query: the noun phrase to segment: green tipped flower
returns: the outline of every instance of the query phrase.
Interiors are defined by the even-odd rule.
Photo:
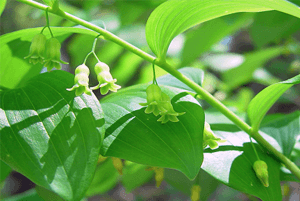
[[[180,120],[176,117],[185,114],[185,112],[179,113],[174,110],[172,105],[170,97],[166,94],[162,92],[161,95],[161,101],[159,103],[159,107],[161,112],[160,113],[161,117],[157,120],[159,121],[163,124],[169,121],[173,122],[177,122]]]
[[[258,160],[253,164],[253,168],[256,174],[256,175],[261,182],[265,187],[268,187],[269,186],[269,182],[268,178],[269,178],[268,174],[267,165],[264,161],[260,160]]]
[[[157,120],[164,124],[165,123],[169,121],[175,122],[179,121],[177,117],[178,116],[182,115],[186,112],[180,113],[174,111],[171,101],[170,97],[166,94],[162,92],[159,86],[155,84],[152,84],[147,87],[146,91],[147,97],[147,103],[140,103],[141,106],[147,106],[146,110],[145,108],[145,113],[148,114],[153,112],[154,115],[157,116],[160,114],[162,116]]]
[[[226,140],[222,140],[221,138],[217,138],[214,134],[210,127],[210,126],[206,121],[205,123],[203,135],[203,149],[208,145],[211,149],[215,149],[219,147],[218,142],[226,142]]]
[[[29,59],[29,63],[33,63],[34,64],[39,63],[37,62],[43,63],[44,57],[45,47],[47,39],[46,39],[45,35],[44,35],[40,33],[35,36],[34,37],[31,43],[30,50],[30,52],[28,56],[24,57],[24,59],[30,58]]]
[[[61,69],[61,67],[60,63],[65,64],[69,64],[66,62],[61,60],[61,55],[60,51],[61,45],[59,41],[55,38],[51,38],[47,41],[46,50],[46,57],[44,66],[48,68],[46,69],[49,71],[54,68],[59,69]]]
[[[95,72],[97,76],[97,79],[99,83],[97,86],[90,88],[93,90],[100,88],[100,93],[103,95],[107,94],[109,90],[114,92],[118,92],[116,91],[122,87],[114,83],[117,82],[117,79],[113,79],[112,75],[110,73],[110,69],[108,65],[102,62],[98,62],[95,66]]]
[[[148,86],[146,90],[147,98],[147,103],[140,103],[141,106],[147,106],[146,110],[145,108],[145,113],[148,114],[152,113],[152,111],[154,115],[157,116],[160,114],[161,110],[165,111],[162,107],[161,108],[159,103],[160,103],[162,98],[161,95],[162,94],[161,90],[159,86],[155,84],[152,84]]]
[[[69,89],[66,90],[71,91],[75,90],[75,94],[76,96],[80,96],[81,94],[85,93],[89,95],[91,95],[91,91],[88,87],[89,83],[89,77],[88,77],[90,72],[88,67],[84,64],[78,66],[75,71],[75,75],[74,82],[75,83],[73,87]]]

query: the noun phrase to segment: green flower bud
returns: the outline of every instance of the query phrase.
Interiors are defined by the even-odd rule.
[[[51,38],[47,41],[46,50],[46,57],[44,66],[48,68],[46,69],[49,71],[54,68],[59,69],[61,69],[60,63],[64,64],[68,64],[67,62],[63,61],[60,59],[61,55],[60,51],[61,45],[59,41],[55,38]]]
[[[75,94],[76,96],[80,96],[81,94],[85,93],[89,95],[91,95],[91,91],[88,87],[89,83],[89,77],[88,77],[90,72],[88,67],[84,64],[82,64],[75,69],[75,73],[74,82],[75,83],[73,87],[69,89],[66,90],[71,91],[75,90]]]
[[[117,82],[117,79],[114,79],[109,71],[110,70],[108,65],[102,62],[98,62],[95,66],[95,68],[94,69],[97,76],[97,79],[99,83],[97,86],[90,88],[93,90],[100,88],[100,93],[103,95],[107,94],[109,90],[114,92],[118,92],[116,91],[122,87],[114,83]]]
[[[109,66],[103,62],[99,62],[95,65],[94,69],[96,74],[97,75],[102,72],[104,71],[109,72],[110,70]]]
[[[39,62],[42,63],[43,63],[45,49],[46,41],[47,40],[45,36],[44,35],[40,33],[35,36],[34,37],[31,43],[29,55],[23,58],[25,59],[29,58],[29,63],[33,63],[34,65]]]
[[[160,113],[161,117],[157,120],[159,121],[163,124],[169,121],[173,122],[177,122],[180,120],[176,117],[185,114],[185,112],[179,113],[174,110],[172,105],[170,97],[166,94],[162,92],[161,95],[161,102],[160,100],[158,108],[159,107],[161,112]]]
[[[268,178],[269,178],[268,174],[267,165],[264,161],[260,160],[258,160],[253,164],[253,168],[256,174],[256,175],[261,182],[265,187],[268,187],[269,186],[269,182]]]
[[[156,116],[160,114],[162,108],[158,106],[162,98],[161,97],[161,90],[159,86],[155,84],[152,84],[148,86],[146,90],[147,98],[147,103],[140,103],[141,106],[147,106],[146,110],[145,108],[145,113],[148,114],[154,112],[152,113]]]
[[[203,134],[203,150],[207,145],[211,148],[209,149],[215,149],[219,147],[218,143],[216,142],[226,142],[226,140],[222,140],[221,138],[216,137],[211,129],[209,124],[206,121],[205,124]]]

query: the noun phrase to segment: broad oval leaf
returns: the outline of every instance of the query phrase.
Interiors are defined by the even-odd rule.
[[[249,105],[247,110],[248,116],[250,120],[252,128],[254,132],[258,131],[261,122],[263,118],[267,112],[271,107],[283,93],[295,84],[299,84],[300,82],[300,75],[299,75],[285,81],[274,84],[267,87],[257,94],[252,100]]]
[[[277,10],[294,16],[300,18],[300,10],[296,5],[284,0],[267,0],[263,1],[259,0],[253,0],[251,1],[245,0],[174,0],[169,0],[159,6],[153,11],[148,20],[146,26],[146,38],[149,46],[156,56],[160,59],[165,60],[166,53],[169,46],[174,37],[188,29],[198,24],[215,18],[233,13],[242,12],[258,12],[272,10]],[[205,40],[204,38],[200,40]]]
[[[94,95],[90,96],[86,95],[75,97],[75,93],[67,91],[66,88],[70,88],[73,84],[74,76],[64,71],[53,71],[53,72],[41,74],[30,80],[25,87],[11,90],[2,91],[0,94],[0,158],[17,171],[21,173],[38,185],[53,191],[66,200],[80,200],[84,195],[93,177],[102,140],[104,136],[104,123],[103,112],[97,99]]]
[[[202,138],[204,122],[204,115],[203,110],[197,101],[191,96],[181,90],[171,87],[160,86],[164,92],[168,94],[171,98],[175,111],[186,113],[178,117],[179,122],[169,122],[162,124],[156,120],[160,117],[157,117],[152,114],[144,114],[145,107],[140,106],[139,103],[146,103],[146,91],[147,85],[137,85],[120,91],[104,98],[101,102],[105,115],[106,124],[107,130],[103,145],[101,149],[101,154],[107,156],[112,156],[147,165],[176,169],[184,173],[188,178],[192,179],[198,174],[203,158]]]
[[[253,169],[253,164],[257,159],[250,143],[249,135],[239,129],[234,125],[227,125],[226,127],[222,124],[211,124],[211,127],[215,134],[222,139],[226,139],[227,142],[219,144],[219,148],[214,150],[207,148],[204,151],[204,161],[202,167],[202,169],[226,185],[238,190],[258,197],[265,201],[282,201],[279,174],[280,163],[276,161],[262,150],[256,143],[254,144],[261,160],[263,160],[268,164],[269,183],[269,187],[264,187],[263,185],[257,177]],[[263,137],[272,142],[276,142],[274,139],[266,135]]]

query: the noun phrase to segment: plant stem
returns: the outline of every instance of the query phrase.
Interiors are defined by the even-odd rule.
[[[260,159],[258,155],[257,151],[253,143],[252,138],[253,137],[249,136],[251,145],[252,145],[252,147],[257,158],[257,160],[261,160]]]
[[[55,14],[71,21],[77,24],[81,25],[94,31],[101,34],[104,38],[113,42],[134,53],[150,63],[154,63],[159,66],[194,90],[198,94],[212,106],[219,110],[223,114],[235,124],[240,128],[251,136],[260,144],[279,159],[296,177],[300,179],[300,169],[291,161],[281,153],[278,151],[261,136],[258,132],[252,133],[251,127],[243,121],[235,114],[219,101],[208,92],[194,82],[178,71],[169,64],[162,60],[159,60],[120,38],[104,29],[101,28],[93,24],[83,20],[77,17],[58,9],[54,10],[52,8],[48,8],[48,12]],[[17,0],[20,2],[24,3],[42,10],[46,10],[47,6],[31,0]]]
[[[50,26],[48,12],[49,7],[47,7],[45,11],[46,13],[46,20],[47,26],[51,35],[52,39],[54,37],[52,32],[50,28]]]

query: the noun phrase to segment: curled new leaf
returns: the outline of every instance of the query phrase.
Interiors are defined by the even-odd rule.
[[[123,163],[121,159],[120,158],[112,157],[111,156],[113,164],[115,168],[121,176],[122,174],[123,176]]]
[[[198,185],[193,185],[191,189],[191,201],[199,201],[200,199],[200,195],[201,187]]]
[[[45,35],[44,35],[40,33],[35,36],[34,37],[31,43],[30,50],[30,51],[29,55],[24,58],[25,59],[29,58],[29,63],[31,63],[35,64],[39,62],[39,63],[43,63],[44,57],[45,48],[46,42],[47,39],[46,39]]]
[[[153,168],[155,173],[156,187],[158,188],[161,184],[162,180],[163,182],[164,176],[164,168],[155,167]]]

